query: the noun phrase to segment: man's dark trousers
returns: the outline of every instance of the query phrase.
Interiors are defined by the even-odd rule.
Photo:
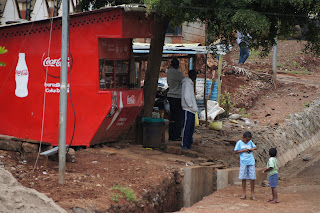
[[[182,147],[190,149],[193,142],[193,136],[195,125],[195,114],[191,112],[184,110],[183,111],[183,122],[182,139]]]
[[[181,98],[177,98],[170,97],[166,98],[168,99],[170,106],[170,119],[168,120],[172,121],[169,123],[169,140],[173,140],[174,141],[180,138],[181,137],[182,123],[183,115],[183,111],[181,105]]]

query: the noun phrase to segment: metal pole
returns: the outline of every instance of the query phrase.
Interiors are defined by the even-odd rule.
[[[62,28],[62,32],[61,55],[61,64],[60,87],[60,101],[59,105],[60,109],[59,114],[59,183],[64,185],[65,181],[65,175],[66,153],[66,137],[67,115],[67,95],[68,73],[68,52],[69,46],[68,48],[69,40],[69,4],[68,0],[63,0]]]
[[[208,55],[207,38],[207,18],[205,21],[205,38],[206,54],[205,71],[204,88],[204,99],[205,115],[205,122],[206,126],[208,126],[208,122],[207,107],[207,99],[206,94],[207,78],[207,65]]]
[[[205,115],[205,119],[206,123],[205,121],[206,126],[208,125],[207,122],[208,122],[207,107],[207,99],[206,95],[207,79],[207,65],[208,53],[207,51],[206,56],[205,68],[205,72],[204,87],[204,99]]]
[[[277,84],[276,85],[277,81],[277,38],[275,38],[275,40],[276,44],[273,47],[273,67],[272,65],[273,71],[273,79],[274,84],[275,88]]]

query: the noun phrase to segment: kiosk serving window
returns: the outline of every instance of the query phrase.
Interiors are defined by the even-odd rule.
[[[99,89],[104,90],[118,88],[129,88],[129,67],[130,45],[130,39],[113,39],[99,38]]]

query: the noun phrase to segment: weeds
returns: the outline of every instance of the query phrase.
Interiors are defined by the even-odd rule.
[[[119,198],[123,198],[123,193],[125,196],[127,201],[134,201],[136,200],[136,196],[132,188],[128,187],[126,187],[122,186],[118,184],[114,186],[113,185],[112,190],[116,190],[120,192],[121,194],[118,193],[114,194],[112,200],[116,202],[118,202]]]
[[[239,114],[242,116],[240,117],[248,118],[249,116],[249,114],[247,114],[245,108],[238,108]]]
[[[233,106],[235,106],[235,103],[231,102],[231,93],[228,92],[224,94],[221,94],[220,98],[220,102],[219,104],[224,110],[225,108],[225,112],[221,115],[224,117],[228,117],[229,116],[230,108]]]
[[[118,202],[119,200],[119,198],[123,198],[123,195],[118,193],[114,194],[113,193],[112,201]]]
[[[296,74],[310,75],[310,73],[308,69],[303,69],[305,70],[297,71],[284,71],[284,73],[295,74]]]

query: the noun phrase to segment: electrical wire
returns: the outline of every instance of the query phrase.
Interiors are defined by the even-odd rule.
[[[42,116],[41,133],[39,147],[37,156],[33,169],[31,173],[33,173],[35,169],[38,162],[41,150],[43,140],[44,124],[45,117],[46,101],[46,93],[45,89],[46,89],[44,86],[44,91],[43,106],[42,111],[43,109]],[[53,17],[51,17],[50,22],[50,32],[49,36],[48,53],[48,57],[50,56],[51,44],[52,35],[53,23]],[[45,85],[46,85],[48,76],[48,68],[50,67],[46,67]],[[42,3],[39,8],[39,10],[40,10]],[[43,4],[43,1],[42,2]]]
[[[70,143],[68,147],[66,155],[67,154],[68,154],[70,148],[72,144],[75,132],[76,126],[76,114],[73,102],[71,91],[71,72],[73,64],[71,64],[69,70],[68,74],[69,82],[69,92],[70,100],[74,115],[74,122],[73,131]],[[72,56],[71,54],[70,37],[70,30],[69,33],[69,38],[68,42],[69,43],[68,45],[70,58]]]

